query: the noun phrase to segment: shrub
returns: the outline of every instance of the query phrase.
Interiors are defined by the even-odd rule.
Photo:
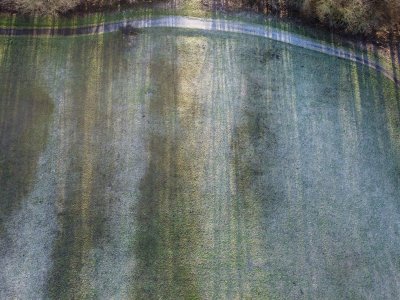
[[[400,0],[268,0],[269,6],[279,11],[279,7],[284,7],[292,11],[296,11],[305,17],[317,20],[333,28],[339,28],[354,33],[370,33],[382,30],[392,30],[400,27]],[[285,1],[285,5],[281,4]]]
[[[80,2],[80,0],[4,0],[2,4],[3,7],[12,10],[19,12],[23,14],[43,14],[52,15],[65,12],[77,6]]]
[[[93,7],[100,7],[109,6],[117,4],[121,2],[128,3],[134,3],[136,0],[123,0],[125,1],[117,0],[0,0],[0,9],[4,9],[10,11],[14,11],[18,13],[25,14],[38,15],[52,15],[61,14],[78,7],[84,9],[89,9]]]

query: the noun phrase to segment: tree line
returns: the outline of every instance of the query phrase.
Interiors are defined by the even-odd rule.
[[[304,17],[316,20],[332,28],[338,28],[353,33],[370,33],[378,31],[398,31],[400,26],[400,0],[266,0],[266,6],[272,10],[278,11],[284,9],[300,13]],[[257,2],[258,0],[252,0]]]
[[[251,7],[259,11],[297,13],[305,18],[319,22],[330,27],[345,30],[351,33],[361,33],[370,34],[379,31],[384,31],[399,32],[400,26],[400,0],[231,0],[224,3],[234,3],[234,7]],[[0,9],[25,14],[36,14],[51,15],[62,14],[68,11],[79,9],[80,10],[87,10],[124,3],[132,3],[136,0],[0,0]]]
[[[75,10],[81,10],[90,11],[91,8],[97,8],[114,6],[120,4],[130,4],[136,2],[135,0],[0,0],[0,9],[4,11],[17,13],[29,15],[54,15],[63,14],[70,11]]]

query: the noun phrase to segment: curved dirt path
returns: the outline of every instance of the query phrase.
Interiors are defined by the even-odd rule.
[[[277,41],[281,42],[341,58],[365,65],[381,73],[400,87],[400,82],[395,70],[386,68],[375,59],[368,57],[367,54],[358,54],[348,49],[341,48],[314,40],[306,38],[300,35],[263,25],[253,24],[229,20],[198,18],[179,16],[166,16],[161,17],[131,20],[126,20],[112,23],[74,28],[38,28],[34,29],[16,28],[0,28],[0,35],[10,35],[8,36],[20,35],[83,35],[107,33],[117,31],[127,26],[135,28],[165,27],[170,28],[198,29],[200,30],[239,33],[268,38]]]

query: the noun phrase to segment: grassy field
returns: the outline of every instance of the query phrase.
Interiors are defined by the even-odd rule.
[[[394,84],[373,70],[336,58],[284,44],[245,35],[165,29],[146,29],[131,37],[118,32],[101,35],[69,37],[0,37],[0,118],[2,158],[0,164],[1,196],[8,201],[0,217],[0,298],[21,298],[88,299],[96,298],[171,299],[291,299],[395,298],[399,291],[399,217],[400,147],[399,94]]]

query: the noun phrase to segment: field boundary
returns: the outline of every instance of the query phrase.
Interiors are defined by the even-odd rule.
[[[237,33],[267,38],[273,40],[296,46],[321,53],[355,62],[369,67],[381,73],[386,77],[395,83],[397,87],[400,87],[400,80],[396,70],[386,67],[379,62],[379,57],[372,57],[366,53],[358,53],[352,50],[315,40],[293,33],[280,29],[269,26],[231,20],[190,17],[171,15],[172,16],[154,17],[113,22],[103,24],[78,27],[54,28],[47,27],[37,28],[0,28],[0,35],[7,36],[25,36],[29,35],[34,36],[65,36],[88,35],[107,33],[123,30],[127,28],[152,28],[156,27],[165,28],[171,28],[190,29],[220,32]]]

